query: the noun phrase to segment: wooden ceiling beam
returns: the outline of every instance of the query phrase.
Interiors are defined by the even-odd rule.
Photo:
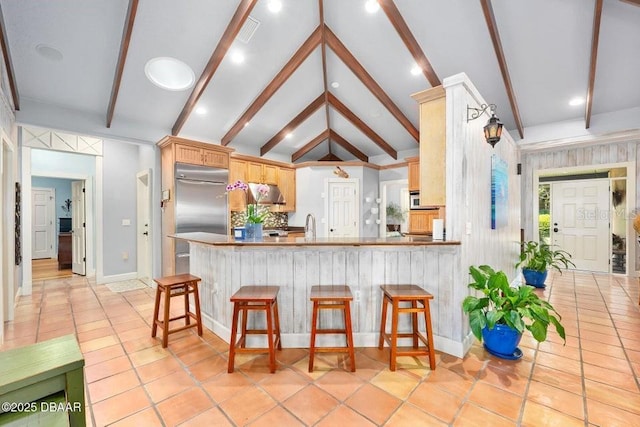
[[[518,107],[510,77],[498,30],[497,25],[491,3],[491,0],[480,0],[485,19],[492,41],[501,72],[505,87],[510,103],[512,112],[520,137],[524,139],[524,131]]]
[[[265,144],[260,148],[261,156],[263,156],[285,138],[287,134],[291,132],[322,106],[325,104],[325,94],[324,92],[319,96],[306,107]]]
[[[291,163],[295,162],[321,143],[329,138],[329,130],[327,129],[321,133],[308,143],[297,151],[292,154]]]
[[[356,115],[330,92],[329,91],[328,96],[329,104],[339,112],[344,117],[349,121],[394,159],[397,159],[397,151],[367,125]]]
[[[284,66],[266,87],[258,96],[231,128],[222,138],[222,145],[227,146],[233,139],[266,103],[287,80],[315,49],[322,42],[322,33],[321,26],[318,26]]]
[[[332,31],[325,25],[325,32],[326,42],[329,46],[343,62],[359,79],[368,89],[406,130],[413,137],[416,142],[419,142],[419,131],[403,113],[400,109],[391,99],[377,82],[373,78]]]
[[[378,0],[378,2],[407,48],[433,88],[442,84],[430,62],[422,50],[419,44],[413,35],[393,0]]]
[[[120,48],[120,50],[117,64],[106,118],[106,127],[110,129],[113,118],[116,103],[119,92],[120,86],[132,33],[133,28],[138,6],[138,0],[130,0],[124,25]]]
[[[240,0],[238,7],[211,56],[200,77],[194,86],[194,88],[186,102],[172,129],[172,135],[177,136],[181,130],[189,116],[195,107],[198,101],[223,60],[228,50],[247,19],[257,0]]]
[[[12,63],[5,23],[1,7],[0,5],[0,24],[1,28],[0,35],[0,43],[3,57],[7,73],[8,80],[15,111],[20,111],[20,101]]]
[[[329,135],[330,139],[336,143],[344,148],[359,159],[364,162],[368,162],[368,157],[361,151],[350,143],[344,138],[336,132],[332,130],[329,130]]]
[[[587,92],[585,106],[585,126],[586,130],[590,127],[590,123],[592,111],[593,99],[597,61],[597,57],[599,40],[599,36],[601,24],[601,19],[603,4],[603,0],[596,0],[595,4],[592,34],[591,52],[590,59],[589,75]]]
[[[317,160],[319,161],[343,161],[339,157],[334,154],[330,152],[329,153],[322,157]]]

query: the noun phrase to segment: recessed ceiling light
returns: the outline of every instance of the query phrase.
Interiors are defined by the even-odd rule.
[[[422,69],[421,68],[418,64],[414,64],[410,71],[412,75],[416,76],[421,74],[422,73]]]
[[[585,103],[585,99],[582,97],[574,97],[569,101],[569,105],[572,106],[577,106],[581,105]]]
[[[331,87],[336,88],[338,88],[340,86],[339,82],[335,81],[331,83]]]
[[[267,5],[268,9],[273,13],[278,13],[282,8],[282,2],[279,0],[270,0]]]
[[[207,109],[204,107],[198,107],[195,109],[195,113],[199,115],[205,115],[207,113]]]
[[[372,14],[377,12],[380,8],[380,6],[377,0],[367,0],[365,4],[365,7],[366,11]]]
[[[237,50],[232,52],[231,57],[232,62],[237,63],[235,64],[240,64],[244,62],[245,58],[244,54],[240,51]]]
[[[290,139],[294,136],[293,135],[292,133],[288,133],[285,137],[286,139]]]
[[[156,57],[148,61],[145,66],[145,73],[147,77],[152,83],[161,88],[172,91],[178,91],[187,89],[195,83],[195,76],[193,70],[185,63],[175,58],[169,57]]]
[[[54,61],[61,61],[63,58],[63,54],[57,49],[51,46],[44,44],[38,44],[35,48],[36,52],[45,58]]]

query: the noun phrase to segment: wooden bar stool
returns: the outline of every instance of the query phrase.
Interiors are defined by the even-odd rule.
[[[153,279],[157,283],[152,330],[151,336],[156,337],[158,325],[163,330],[162,347],[166,348],[168,344],[168,335],[177,332],[193,327],[197,327],[199,337],[203,334],[199,299],[198,284],[201,279],[190,274],[182,274],[178,275],[164,277]],[[176,317],[170,318],[170,299],[177,296],[184,296],[184,314]],[[185,325],[177,328],[169,329],[169,322],[176,320],[185,318]],[[159,319],[159,310],[162,292],[164,295],[164,307],[163,318]],[[195,313],[191,312],[189,308],[189,297],[190,293],[194,295]],[[194,319],[196,323],[191,323],[191,319]]]
[[[242,286],[230,299],[234,304],[230,345],[228,368],[229,373],[234,372],[235,353],[269,353],[270,363],[270,372],[275,373],[276,368],[275,349],[282,350],[277,302],[278,286]],[[266,329],[247,329],[247,315],[250,310],[264,310],[266,314]],[[246,348],[246,337],[253,334],[267,334],[268,348]],[[241,337],[236,341],[239,315],[242,311]]]
[[[313,372],[314,358],[316,352],[341,352],[348,353],[351,360],[351,372],[355,372],[356,368],[352,332],[352,327],[350,307],[350,303],[353,299],[351,291],[348,286],[312,286],[311,290],[310,299],[313,303],[312,329],[311,330],[309,362],[309,372]],[[345,329],[318,329],[317,327],[319,310],[325,310],[328,309],[338,309],[343,310]],[[346,340],[346,347],[328,347],[316,348],[315,344],[316,334],[345,334]]]
[[[390,371],[396,371],[396,357],[401,356],[413,356],[428,355],[431,370],[435,370],[435,353],[433,345],[432,327],[430,313],[429,302],[434,296],[418,286],[406,284],[407,285],[380,285],[383,292],[382,309],[379,343],[378,348],[382,349],[385,341],[390,345]],[[400,313],[410,313],[412,317],[412,333],[398,333],[398,319]],[[397,351],[397,338],[413,338],[413,350],[403,351]],[[386,327],[387,307],[390,302],[392,306],[392,321],[390,334],[386,333]],[[426,337],[419,332],[418,325],[418,313],[424,313],[426,329]],[[400,307],[400,303],[410,303],[410,307]],[[419,339],[426,347],[419,348]]]

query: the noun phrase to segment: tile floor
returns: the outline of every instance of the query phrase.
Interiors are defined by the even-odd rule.
[[[315,373],[307,373],[308,353],[306,349],[286,349],[278,354],[278,373],[269,375],[266,357],[238,356],[235,374],[226,374],[228,344],[207,330],[201,339],[192,329],[171,336],[166,350],[150,334],[154,290],[148,289],[116,294],[81,277],[35,282],[33,296],[21,297],[14,321],[6,325],[4,350],[71,333],[76,334],[86,359],[87,411],[88,426],[222,426],[226,425],[279,426],[314,425],[320,426],[425,425],[633,426],[640,424],[640,316],[637,279],[569,272],[552,276],[544,294],[561,313],[568,337],[565,347],[554,333],[540,346],[527,334],[520,345],[525,355],[520,361],[504,361],[490,356],[477,344],[463,360],[438,352],[436,371],[430,372],[426,360],[406,358],[398,372],[388,371],[388,352],[366,347],[356,352],[357,372],[349,373],[341,356],[318,354]]]

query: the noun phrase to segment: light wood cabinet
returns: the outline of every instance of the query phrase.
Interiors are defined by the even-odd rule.
[[[409,233],[417,233],[424,234],[433,232],[433,219],[441,218],[441,213],[439,209],[435,209],[431,210],[414,210],[410,211],[409,218]]]
[[[175,162],[223,168],[228,168],[229,157],[227,152],[222,152],[201,147],[183,144],[174,144],[175,156]]]
[[[425,206],[446,206],[446,183],[445,179],[446,161],[445,92],[441,85],[433,88],[411,95],[419,103],[420,121],[419,177],[420,205]]]
[[[283,205],[274,205],[271,211],[278,212],[294,212],[296,208],[296,186],[295,169],[280,167],[278,171],[278,187],[282,194],[286,203]]]
[[[229,164],[229,183],[233,183],[239,180],[246,183],[247,181],[247,163],[248,162],[231,158]],[[243,211],[246,207],[246,193],[242,191],[236,190],[228,193],[229,211]]]
[[[247,179],[249,182],[269,184],[274,185],[278,185],[278,173],[279,167],[274,165],[257,162],[247,162]]]
[[[162,202],[162,275],[167,276],[175,274],[175,240],[167,236],[175,233],[175,162],[223,168],[229,168],[229,154],[235,150],[224,147],[172,136],[168,136],[160,140],[157,144],[161,151],[161,191],[170,197]]]
[[[407,162],[408,170],[408,190],[411,192],[418,192],[420,189],[420,170],[419,157],[415,157],[407,159],[408,163]]]

